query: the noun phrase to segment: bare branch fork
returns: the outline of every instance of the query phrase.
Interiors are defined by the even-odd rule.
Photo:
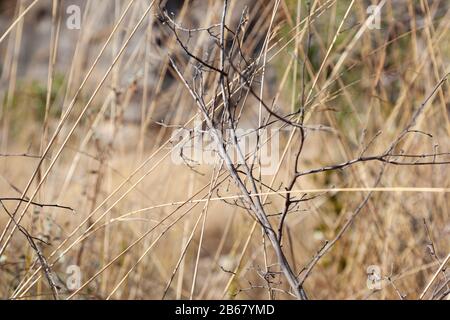
[[[136,282],[131,276],[141,276],[148,254],[163,242],[169,231],[183,223],[182,219],[190,219],[185,225],[181,253],[165,286],[162,298],[167,296],[178,273],[177,298],[186,296],[185,281],[191,272],[183,267],[186,259],[190,260],[193,242],[198,244],[190,298],[203,299],[211,283],[222,283],[221,276],[227,276],[225,290],[218,287],[208,294],[228,294],[232,297],[252,290],[268,291],[269,300],[283,296],[306,300],[315,295],[314,285],[319,278],[331,276],[341,269],[317,267],[326,255],[340,255],[334,246],[340,241],[346,253],[354,251],[365,259],[367,249],[382,247],[376,243],[369,243],[371,239],[385,236],[380,260],[383,265],[391,260],[391,253],[404,251],[402,225],[400,229],[392,227],[404,218],[396,215],[399,209],[406,214],[412,230],[416,231],[417,216],[414,214],[420,208],[413,203],[386,197],[374,200],[376,192],[396,192],[443,193],[435,209],[439,210],[450,188],[440,187],[446,176],[431,170],[431,179],[428,176],[399,176],[387,168],[416,168],[429,166],[443,174],[450,163],[450,150],[441,153],[438,144],[421,155],[420,151],[410,151],[419,145],[417,138],[426,140],[428,149],[436,138],[431,133],[439,133],[441,129],[429,133],[419,127],[426,108],[435,111],[433,101],[439,94],[441,110],[429,113],[434,118],[443,114],[448,125],[446,92],[441,87],[447,79],[448,73],[440,80],[434,77],[443,68],[441,59],[433,60],[434,74],[425,74],[424,84],[431,84],[422,97],[422,85],[417,92],[412,90],[415,82],[403,81],[400,86],[402,94],[390,96],[393,88],[386,86],[384,77],[402,79],[412,74],[416,80],[427,66],[421,62],[426,55],[415,54],[412,60],[417,69],[399,67],[394,63],[391,68],[390,58],[402,53],[403,45],[393,49],[387,49],[401,39],[413,35],[414,41],[419,40],[417,31],[436,25],[436,33],[425,33],[428,53],[435,55],[436,45],[444,34],[441,30],[448,25],[425,17],[430,11],[440,14],[441,7],[422,8],[424,13],[410,21],[401,13],[400,29],[389,26],[389,37],[375,37],[373,41],[364,42],[360,53],[355,49],[373,17],[366,19],[366,24],[350,22],[361,15],[351,13],[358,1],[352,0],[343,17],[336,15],[336,0],[297,2],[295,22],[290,7],[284,1],[256,2],[249,4],[255,8],[247,9],[247,0],[241,10],[232,14],[233,7],[241,7],[239,1],[208,1],[208,24],[190,27],[184,18],[200,8],[185,2],[178,16],[166,11],[163,4],[167,2],[153,0],[143,15],[128,14],[136,0],[131,0],[126,7],[115,6],[114,26],[80,83],[67,82],[67,92],[75,92],[69,102],[65,93],[60,98],[69,103],[56,124],[54,134],[47,139],[49,120],[47,112],[52,98],[53,66],[58,43],[50,39],[46,109],[41,140],[42,155],[28,152],[0,153],[0,159],[23,158],[39,161],[23,192],[5,178],[4,179],[20,196],[0,196],[0,219],[4,211],[7,215],[7,226],[0,232],[0,254],[11,248],[16,230],[25,237],[30,264],[14,266],[19,263],[9,258],[0,264],[0,268],[12,274],[5,278],[13,287],[3,286],[12,300],[40,296],[41,284],[58,300],[60,288],[57,286],[64,281],[52,269],[81,246],[75,255],[79,266],[84,248],[89,251],[88,239],[104,236],[102,267],[87,265],[94,273],[66,298],[83,295],[87,287],[100,277],[106,299],[139,294],[118,288]],[[74,208],[37,199],[50,173],[56,169],[56,163],[68,147],[78,153],[71,163],[62,189],[72,188],[81,154],[98,161],[99,170],[92,193],[91,206],[80,223],[79,218],[68,222],[75,225],[69,235],[62,228],[63,240],[49,255],[45,254],[52,241],[50,236],[40,238],[40,230],[52,225],[40,224],[36,213],[31,218],[30,230],[23,221],[30,208],[46,208],[45,210],[68,210],[75,213]],[[158,179],[169,155],[180,146],[179,155],[193,175],[207,175],[195,169],[203,161],[185,151],[192,150],[192,139],[203,139],[206,134],[211,141],[200,152],[219,154],[219,166],[216,162],[209,182],[197,190],[197,181],[192,184],[186,200],[153,204],[155,199],[137,187],[155,171]],[[137,159],[140,164],[126,177],[108,164],[103,155],[107,151],[119,151],[118,156],[129,150],[122,148],[116,150],[109,142],[106,149],[95,143],[99,156],[92,156],[88,149],[96,131],[103,132],[103,124],[112,124],[115,138],[124,120],[125,107],[134,107],[134,97],[141,96],[141,125]],[[233,254],[233,267],[222,266],[222,256],[233,241],[236,216],[229,216],[214,257],[204,243],[206,219],[210,203],[220,204],[221,201],[253,223],[249,233],[235,244],[240,246]],[[426,241],[421,233],[412,245],[425,245],[434,262],[419,267],[435,269],[416,294],[420,298],[443,299],[450,294],[450,277],[447,272],[450,254],[439,250],[442,237],[440,227],[433,234],[424,220]],[[278,133],[287,128],[290,139],[280,141],[283,152],[269,183],[263,178],[263,145],[278,137],[273,134],[264,141],[262,130],[276,128]],[[144,221],[151,224],[116,254],[107,245],[113,223]],[[342,155],[325,163],[314,151],[306,154],[308,134],[313,130],[331,132],[338,140],[338,149],[332,143],[325,157]],[[301,248],[305,236],[315,232],[313,224],[322,223],[333,233],[314,248],[309,261],[299,264],[298,257],[305,258]],[[193,105],[195,112],[201,119],[201,130],[194,116],[187,122],[181,109],[174,116],[164,113],[162,121],[159,112],[153,112],[158,104],[164,107],[180,102],[183,108],[187,100]],[[365,127],[357,143],[353,132],[343,127],[349,123],[334,117],[344,100],[358,119],[351,129]],[[384,287],[392,287],[401,300],[412,291],[399,281],[402,275],[393,275],[394,266],[385,280]],[[116,217],[114,209],[135,191],[146,197],[145,203],[129,199],[133,210]],[[365,135],[387,117],[395,123],[395,133],[384,136],[381,130],[371,137]],[[349,192],[344,205],[328,214],[327,195]],[[163,128],[158,128],[157,139],[151,141],[151,154],[147,158],[146,129],[151,122]],[[96,106],[101,89],[110,78],[113,94],[104,101],[99,113]],[[355,95],[349,90],[364,78],[353,79],[360,69],[370,75],[359,89],[371,95]],[[328,33],[314,27],[315,20],[331,9]],[[115,187],[102,180],[105,165],[122,180]],[[170,128],[185,129],[189,134],[180,142],[173,138],[165,139]],[[338,183],[308,179],[324,173],[340,173]],[[89,78],[96,86],[79,111],[76,102],[82,92],[90,90]],[[395,111],[387,115],[372,107],[396,100]],[[133,260],[143,241],[145,250],[134,263],[125,265],[118,263],[126,254]],[[33,1],[0,39],[0,44],[37,1]],[[83,138],[79,149],[67,145],[82,125],[79,138]],[[139,73],[130,84],[121,89],[122,74]],[[118,270],[121,276],[109,294],[108,278]],[[137,39],[135,50],[129,46],[135,33],[143,31],[143,47]],[[100,63],[114,39],[112,62]],[[400,114],[406,100],[421,95],[411,108]],[[144,218],[144,213],[163,210],[162,219]],[[192,215],[201,203],[205,204],[190,232]],[[364,65],[359,55],[368,51],[374,62]],[[154,3],[160,3],[157,16],[146,19]],[[196,277],[211,262],[218,267],[209,269],[207,277]],[[117,35],[125,24],[129,26],[122,44]],[[247,140],[256,134],[256,145],[249,153]],[[345,283],[345,288],[336,286],[336,290],[355,291],[352,282]],[[16,87],[18,75],[12,72],[7,80]],[[58,15],[55,4],[52,31],[56,31]],[[312,44],[320,61],[310,61]],[[97,114],[93,123],[87,113],[93,106]],[[14,46],[7,48],[12,63],[16,56]],[[420,180],[431,182],[431,187],[416,187]],[[326,208],[319,208],[314,199],[322,197]],[[429,216],[434,224],[440,224],[442,216]],[[362,250],[352,238],[368,242]],[[135,69],[134,60],[145,59],[143,73],[138,60]],[[154,39],[162,50],[151,50]],[[40,168],[46,159],[51,160],[47,169]],[[243,278],[252,271],[257,280]],[[171,266],[171,258],[157,267]],[[98,80],[94,72],[105,67]],[[108,109],[111,105],[117,117],[110,116]],[[272,59],[286,57],[290,64]],[[11,117],[5,118],[6,134]],[[354,260],[348,260],[346,271],[351,268]],[[390,8],[389,16],[397,16],[397,12]],[[199,280],[204,284],[196,296]],[[203,249],[211,259],[202,259]],[[169,51],[168,59],[158,53]],[[383,209],[387,215],[378,215],[376,211]],[[60,163],[59,170],[64,170],[67,163]],[[312,210],[318,210],[322,217],[315,216]],[[399,245],[391,246],[398,235]],[[58,145],[55,156],[48,155]],[[154,287],[154,281],[149,277],[149,287]],[[20,40],[22,31],[18,31],[15,39]],[[251,128],[244,122],[249,115]],[[199,23],[195,13],[192,25]],[[162,63],[155,62],[153,57],[162,58]],[[277,93],[270,97],[265,95],[273,90]],[[68,195],[56,189],[61,198]],[[369,110],[362,108],[369,99]],[[106,195],[99,205],[97,197]],[[255,239],[255,230],[260,230],[259,238]],[[258,248],[249,254],[250,245]],[[369,234],[365,224],[372,223]],[[269,75],[273,67],[275,81]],[[87,127],[81,121],[88,116]],[[323,139],[326,148],[331,140]],[[311,122],[324,119],[324,124]],[[362,119],[376,113],[375,118]],[[89,255],[96,255],[96,246]],[[197,241],[197,231],[201,227],[200,236]],[[36,189],[30,190],[36,179]],[[313,184],[307,190],[303,184]],[[373,217],[361,214],[376,213]],[[403,186],[391,186],[397,182]]]
[[[13,215],[7,208],[4,204],[5,199],[0,199],[0,204],[11,220],[18,229],[25,237],[33,251],[34,251],[41,266],[48,284],[51,290],[53,298],[57,300],[59,295],[58,291],[58,287],[55,283],[52,271],[46,259],[41,250],[36,242],[38,241],[47,245],[49,244],[41,239],[33,236],[21,225],[17,222]]]
[[[45,207],[50,207],[68,210],[75,212],[75,211],[72,207],[55,204],[46,204],[33,201],[17,197],[0,197],[0,204],[4,210],[10,218],[12,222],[16,227],[25,237],[30,246],[35,253],[40,264],[48,284],[51,290],[53,298],[56,300],[59,298],[58,287],[55,282],[53,272],[47,260],[41,250],[37,242],[41,243],[45,245],[50,245],[46,241],[31,235],[22,225],[17,222],[14,216],[7,208],[3,202],[10,201],[28,202],[31,204],[42,208]]]
[[[304,92],[305,84],[305,61],[303,61],[302,89],[299,99],[300,106],[298,110],[288,115],[280,115],[272,110],[252,88],[252,80],[257,72],[254,62],[249,66],[243,54],[239,41],[233,40],[233,45],[229,49],[225,43],[225,34],[228,30],[236,40],[239,36],[239,31],[233,32],[225,24],[229,2],[225,0],[223,6],[220,23],[207,28],[192,29],[192,32],[208,31],[211,35],[211,29],[216,27],[220,30],[218,35],[212,35],[219,50],[219,63],[217,67],[211,62],[207,62],[191,53],[178,35],[177,30],[190,33],[189,29],[181,27],[166,14],[162,21],[167,24],[185,54],[190,58],[198,62],[204,69],[197,67],[192,86],[176,64],[173,57],[169,55],[170,64],[194,100],[201,114],[228,172],[242,194],[243,206],[236,202],[234,205],[250,210],[262,227],[274,250],[279,265],[295,296],[300,299],[308,299],[302,286],[318,261],[325,255],[342,236],[369,201],[372,191],[367,194],[332,241],[326,242],[307,266],[303,269],[301,279],[296,275],[285,256],[282,247],[284,225],[288,214],[295,211],[300,202],[312,200],[314,198],[292,198],[291,191],[300,177],[328,171],[344,169],[358,163],[371,162],[381,162],[382,166],[374,184],[375,188],[379,183],[384,173],[386,165],[407,166],[438,165],[450,164],[450,160],[443,158],[436,158],[450,155],[449,153],[420,154],[394,154],[394,150],[401,140],[409,133],[424,133],[413,129],[428,102],[444,82],[447,75],[438,83],[429,95],[414,113],[410,121],[383,153],[369,156],[364,155],[372,141],[364,148],[359,157],[337,164],[304,171],[299,171],[299,163],[306,136],[305,130],[311,129],[304,125],[305,96]],[[253,174],[253,163],[249,164],[239,145],[236,130],[239,119],[235,117],[236,107],[239,102],[231,98],[231,89],[230,78],[232,73],[236,74],[243,88],[257,99],[267,112],[269,116],[276,120],[268,121],[263,127],[279,121],[285,126],[289,126],[299,131],[299,141],[294,163],[294,167],[292,177],[286,187],[286,195],[283,210],[277,214],[281,218],[276,232],[267,218],[273,214],[267,214],[260,197],[257,185],[261,180],[256,179]],[[221,120],[217,121],[213,113],[208,108],[204,101],[204,91],[202,77],[203,70],[217,74],[218,78],[215,93],[215,98],[222,97],[223,110]],[[243,72],[233,61],[233,50],[238,51],[247,66]],[[235,165],[229,155],[227,147],[230,143],[236,151],[240,165]],[[226,141],[221,131],[226,127],[230,129],[231,137],[230,141]],[[308,37],[307,46],[307,60],[310,46],[310,37]],[[245,176],[245,180],[241,179],[241,174]]]
[[[305,270],[301,278],[300,284],[304,283],[311,273],[313,269],[319,261],[336,243],[342,237],[345,232],[353,223],[354,219],[358,216],[369,200],[373,192],[371,190],[365,197],[355,210],[346,221],[345,223],[333,239],[325,244],[314,257],[307,268]],[[382,156],[383,159],[392,156],[393,151],[400,141],[404,138],[406,134],[410,132],[419,117],[423,112],[428,103],[437,91],[447,79],[449,73],[447,73],[439,82],[432,91],[421,104],[414,113],[410,121],[388,148]],[[384,172],[384,170],[389,161],[382,161],[383,164],[374,185],[378,185]],[[440,271],[438,270],[422,294],[423,296]],[[347,166],[351,164],[341,164],[341,165],[333,166],[338,168],[342,167],[342,165]],[[358,162],[358,161],[350,163],[353,164]],[[372,159],[380,161],[379,159]]]
[[[244,201],[254,214],[258,222],[263,228],[266,235],[271,243],[277,257],[278,262],[282,271],[295,295],[299,299],[307,299],[306,293],[300,285],[293,270],[289,264],[283,251],[277,234],[274,230],[269,221],[267,215],[259,197],[254,197],[250,194],[259,194],[252,172],[247,163],[238,143],[238,138],[235,130],[236,124],[233,115],[228,79],[228,74],[225,70],[225,61],[226,57],[225,48],[225,22],[228,5],[228,1],[226,0],[224,2],[220,26],[220,66],[218,71],[217,68],[210,68],[219,74],[218,86],[223,99],[224,113],[223,121],[227,122],[231,130],[232,140],[250,185],[251,191],[248,190],[241,178],[226,149],[226,144],[220,131],[218,130],[205,105],[202,98],[194,88],[189,83],[180,71],[173,59],[169,56],[170,63],[196,103],[199,110],[203,116],[212,138],[217,146],[217,150],[232,178],[238,187],[243,196]],[[185,51],[188,49],[182,46]]]

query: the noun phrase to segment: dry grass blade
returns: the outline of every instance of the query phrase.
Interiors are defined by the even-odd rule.
[[[450,4],[445,1],[376,1],[227,0],[215,1],[143,0],[110,1],[0,0],[0,237],[0,297],[7,299],[354,299],[449,299],[450,194],[450,91],[448,58],[450,54]]]

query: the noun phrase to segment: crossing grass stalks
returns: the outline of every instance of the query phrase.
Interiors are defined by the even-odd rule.
[[[446,1],[410,0],[395,1],[277,0],[239,1],[109,0],[21,0],[0,2],[0,298],[13,299],[447,299],[449,295],[449,243],[450,83],[450,6]],[[181,163],[174,163],[174,152],[198,135],[215,139],[209,146],[219,151],[213,165],[183,154]],[[278,156],[273,172],[264,175],[261,148],[276,138],[261,133],[276,128]],[[240,150],[236,133],[243,128],[259,135],[255,150]],[[81,8],[81,29],[68,29],[66,8],[73,3]],[[370,5],[379,6],[379,23],[367,10]],[[233,147],[241,161],[236,165],[226,155]],[[177,129],[189,133],[180,141],[172,138]],[[216,134],[231,129],[231,137]]]

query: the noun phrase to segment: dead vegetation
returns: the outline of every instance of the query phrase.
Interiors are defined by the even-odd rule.
[[[449,118],[450,8],[445,1],[297,1],[293,0],[253,1],[157,1],[141,0],[93,1],[22,0],[1,2],[0,11],[0,126],[0,292],[2,298],[109,299],[369,299],[446,299],[449,294],[449,206],[450,125]],[[78,5],[81,12],[81,30],[67,29],[67,6]],[[192,147],[197,139],[204,140],[199,156]]]

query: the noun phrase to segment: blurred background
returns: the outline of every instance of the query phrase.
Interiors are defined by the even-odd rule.
[[[51,273],[61,296],[79,299],[293,299],[269,243],[246,210],[225,198],[239,193],[221,168],[206,164],[173,164],[171,134],[178,128],[192,128],[197,114],[195,103],[169,64],[168,55],[174,57],[185,74],[194,74],[196,65],[178,44],[172,31],[158,18],[164,8],[181,27],[193,29],[206,28],[220,22],[223,2],[212,0],[175,1],[123,0],[0,0],[0,200],[0,298],[51,298],[51,291],[34,251],[10,218],[22,194],[40,204],[56,204],[60,207],[21,204],[15,218],[38,242],[38,246],[51,267]],[[380,155],[410,122],[413,114],[450,69],[450,5],[449,1],[408,0],[386,1],[379,14],[379,24],[365,27],[369,7],[382,1],[290,0],[230,1],[226,23],[231,31],[242,27],[242,55],[264,67],[253,87],[269,105],[275,104],[281,114],[297,111],[303,94],[308,98],[308,125],[327,127],[331,130],[309,130],[299,164],[302,171],[340,163],[357,157],[362,153]],[[392,189],[386,192],[375,192],[343,236],[317,264],[305,282],[305,289],[312,299],[417,299],[450,250],[449,196],[447,192],[404,192],[401,188],[449,188],[450,174],[447,164],[427,166],[387,166],[378,186]],[[328,240],[332,240],[366,196],[367,191],[337,192],[331,188],[371,188],[377,179],[381,163],[362,163],[343,169],[305,176],[296,183],[295,190],[328,189],[299,204],[297,211],[287,217],[283,248],[289,261],[299,274]],[[440,162],[450,161],[450,85],[446,81],[436,92],[396,152],[427,156]],[[274,226],[284,202],[283,191],[291,175],[297,147],[283,131],[279,145],[280,163],[276,174],[262,177],[261,192],[273,191],[264,201]],[[214,39],[205,31],[179,33],[188,49],[217,63]],[[241,127],[253,129],[258,122],[259,101],[250,95],[242,106]],[[448,272],[443,270],[425,297],[445,298],[450,285]],[[375,288],[368,284],[370,267],[375,265],[381,276]],[[206,79],[207,98],[215,97],[213,77]],[[217,185],[210,186],[218,174]]]

